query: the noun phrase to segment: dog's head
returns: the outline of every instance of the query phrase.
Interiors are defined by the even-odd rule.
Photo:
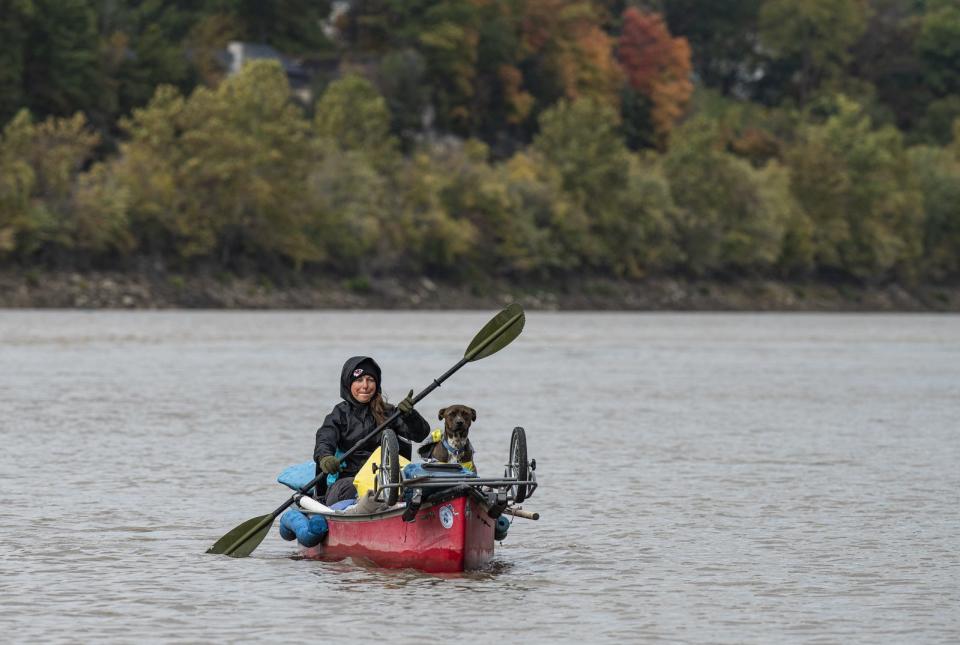
[[[461,450],[467,446],[469,429],[473,421],[476,420],[476,410],[467,406],[458,404],[449,406],[440,410],[438,415],[439,419],[444,421],[444,433],[447,440],[454,449]]]

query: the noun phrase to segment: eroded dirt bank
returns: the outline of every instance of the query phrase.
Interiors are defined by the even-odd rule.
[[[574,280],[518,284],[501,281],[463,286],[423,278],[393,279],[366,279],[300,278],[281,286],[265,278],[162,273],[74,272],[49,272],[0,270],[0,308],[77,308],[156,309],[182,308],[329,309],[360,308],[399,309],[489,309],[516,300],[529,309],[554,310],[600,309],[608,310],[833,311],[960,311],[960,286],[863,286],[811,282],[789,283],[763,280],[717,281],[691,281],[658,278],[636,282],[587,278]]]

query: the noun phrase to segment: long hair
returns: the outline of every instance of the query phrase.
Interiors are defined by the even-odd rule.
[[[372,413],[377,424],[378,425],[382,424],[387,418],[387,411],[386,407],[387,403],[386,399],[381,393],[377,393],[371,400],[369,404]]]

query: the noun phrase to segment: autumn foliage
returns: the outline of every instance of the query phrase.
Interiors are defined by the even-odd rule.
[[[690,79],[691,69],[691,52],[687,39],[680,37],[672,37],[661,15],[654,13],[645,14],[632,6],[623,13],[623,30],[618,43],[618,57],[631,87],[649,100],[651,121],[661,145],[685,110],[693,91],[693,85]]]
[[[412,276],[420,274],[471,281],[480,276],[553,278],[585,273],[635,279],[645,276],[814,277],[871,282],[960,281],[960,14],[956,0],[656,0],[358,0],[346,3],[281,0],[270,2],[7,1],[0,24],[0,266],[132,268],[146,262],[180,271],[209,270]],[[289,60],[253,62],[229,71],[219,58],[225,41],[271,44]]]
[[[526,59],[538,61],[542,73],[554,78],[559,87],[559,98],[575,99],[583,97],[590,97],[615,108],[619,107],[619,89],[622,79],[622,72],[612,53],[614,40],[602,27],[600,10],[593,3],[582,0],[571,2],[567,0],[530,0],[525,4],[522,24],[521,51]]]

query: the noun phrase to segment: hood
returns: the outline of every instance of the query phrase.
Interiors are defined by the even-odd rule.
[[[352,373],[358,366],[362,366],[368,372],[373,375],[377,383],[376,394],[380,394],[382,385],[381,370],[379,366],[372,358],[365,356],[355,356],[348,359],[345,363],[341,372],[340,389],[341,398],[355,405],[363,405],[354,399],[350,391],[350,387],[352,380]]]

